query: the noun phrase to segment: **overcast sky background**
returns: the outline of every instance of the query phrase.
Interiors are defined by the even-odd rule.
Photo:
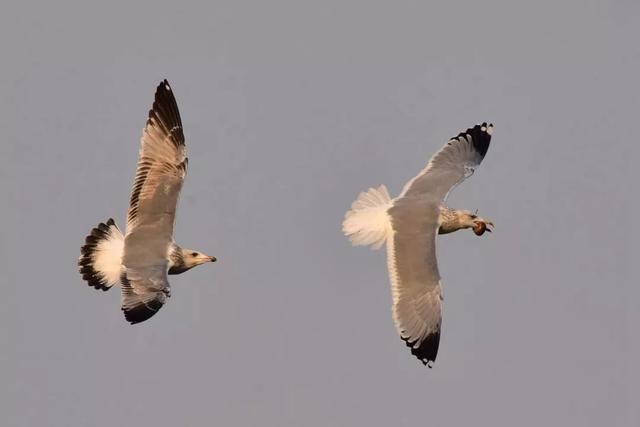
[[[207,5],[184,2],[2,2],[0,17],[0,160],[0,284],[0,421],[3,426],[210,426],[465,426],[640,426],[640,344],[638,336],[640,290],[630,262],[638,260],[638,143],[640,39],[638,2],[555,1],[519,2],[489,0],[481,2],[276,1],[262,2],[215,1]],[[352,247],[339,231],[342,217],[360,190],[384,183],[395,196],[449,137],[485,119],[496,124],[491,148],[479,171],[449,197],[451,206],[476,210],[496,223],[495,232],[479,238],[467,230],[438,239],[445,298],[442,341],[434,369],[426,369],[409,352],[394,330],[384,252]],[[121,316],[119,290],[102,293],[87,287],[76,270],[79,248],[90,229],[112,215],[122,229],[137,158],[139,138],[159,80],[171,81],[182,115],[191,163],[178,211],[176,238],[179,244],[217,256],[220,261],[171,278],[173,297],[151,321],[132,327]]]

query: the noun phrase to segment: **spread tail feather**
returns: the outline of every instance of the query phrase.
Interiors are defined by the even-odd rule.
[[[386,241],[391,232],[391,224],[387,211],[391,206],[391,199],[385,186],[382,185],[376,189],[371,188],[365,192],[360,193],[358,197],[353,203],[350,210],[346,213],[342,226],[343,233],[349,238],[353,245],[370,245],[374,249],[380,248]]]
[[[81,254],[78,261],[79,270],[84,280],[86,280],[91,287],[105,291],[109,289],[120,281],[122,256],[124,248],[124,237],[111,217],[106,223],[100,223],[97,227],[92,229],[91,233],[85,238],[85,244],[81,249]]]

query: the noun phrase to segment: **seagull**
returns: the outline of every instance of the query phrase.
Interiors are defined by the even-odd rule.
[[[181,119],[173,92],[166,79],[157,88],[154,102],[143,131],[136,174],[127,214],[126,233],[124,237],[112,218],[92,229],[81,249],[78,265],[83,279],[92,287],[105,291],[120,282],[122,309],[126,320],[132,324],[143,322],[153,316],[171,295],[167,274],[179,274],[201,264],[217,261],[215,257],[178,246],[173,237],[176,207],[187,169],[188,162]]]
[[[396,329],[411,351],[423,364],[432,367],[437,355],[441,330],[443,294],[436,256],[436,239],[438,234],[445,234],[464,229],[471,229],[478,237],[491,230],[493,223],[468,210],[457,210],[444,205],[448,195],[453,188],[472,175],[487,153],[493,128],[492,124],[482,123],[466,130],[450,140],[430,160],[423,170],[406,184],[398,197],[391,199],[385,185],[360,193],[345,216],[342,226],[343,232],[354,245],[370,246],[375,250],[387,243],[387,265],[391,283],[392,305],[392,314]]]

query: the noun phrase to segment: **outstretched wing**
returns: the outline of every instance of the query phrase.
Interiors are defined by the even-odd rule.
[[[452,139],[430,159],[425,169],[405,185],[399,198],[405,197],[422,196],[441,200],[445,199],[451,189],[473,174],[482,161],[488,150],[493,128],[492,124],[483,123],[468,129]]]
[[[395,326],[401,337],[411,349],[411,352],[425,364],[435,361],[438,349],[440,336],[442,294],[435,250],[435,243],[438,224],[439,206],[429,201],[404,200],[399,199],[388,211],[391,222],[392,234],[387,241],[387,258],[393,304],[392,309]]]
[[[143,133],[137,171],[127,217],[127,230],[122,261],[125,271],[121,277],[122,291],[122,308],[128,321],[132,323],[139,323],[154,315],[164,303],[169,293],[169,286],[167,276],[168,253],[173,243],[173,230],[177,203],[184,178],[186,174],[187,162],[183,131],[177,104],[168,82],[164,80],[157,88],[153,105]]]
[[[186,149],[182,125],[180,116],[174,95],[168,82],[164,80],[157,88],[154,102],[141,138],[141,145],[138,164],[127,216],[127,234],[131,233],[138,227],[152,224],[161,225],[166,228],[165,233],[172,237],[177,202],[187,169]]]
[[[163,305],[170,294],[170,289],[167,277],[167,262],[156,266],[135,268],[127,268],[122,275],[121,280],[122,309],[124,313],[126,320],[133,324],[139,323],[148,319],[154,315]]]
[[[451,140],[431,158],[427,166],[421,173],[406,184],[401,195],[395,199],[389,211],[392,233],[387,242],[388,263],[392,292],[394,322],[401,337],[411,349],[412,353],[429,367],[436,360],[439,344],[442,315],[442,290],[436,255],[436,241],[441,203],[451,189],[473,173],[484,157],[488,149],[493,125],[484,123],[467,130]]]

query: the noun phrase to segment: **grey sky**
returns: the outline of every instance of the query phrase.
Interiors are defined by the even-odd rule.
[[[0,116],[1,280],[0,422],[4,426],[89,425],[222,426],[462,426],[634,426],[640,424],[640,354],[637,274],[631,275],[631,262],[637,260],[637,174],[640,55],[637,2],[542,1],[525,3],[489,0],[481,2],[214,2],[206,6],[184,2],[99,2],[3,2],[0,15]],[[485,119],[496,124],[492,146],[479,171],[450,195],[451,206],[478,210],[496,224],[495,233],[479,238],[465,231],[438,239],[445,297],[443,335],[435,368],[429,371],[410,355],[393,328],[384,252],[351,247],[340,231],[341,218],[359,191],[384,182],[394,196],[449,137]],[[171,278],[173,297],[154,319],[132,328],[119,310],[119,291],[98,292],[85,285],[75,267],[80,245],[91,227],[111,216],[123,227],[142,127],[158,81],[170,80],[182,113],[191,165],[178,211],[177,242],[217,256],[220,262]]]

